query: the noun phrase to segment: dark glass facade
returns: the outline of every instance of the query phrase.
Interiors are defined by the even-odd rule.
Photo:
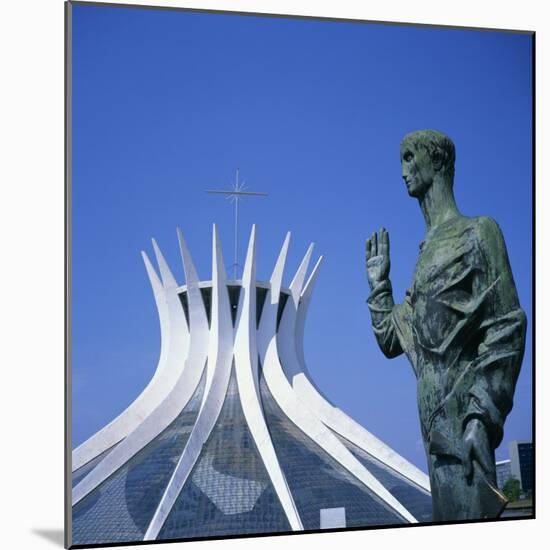
[[[530,443],[518,443],[518,450],[519,464],[521,479],[521,486],[524,494],[531,494],[533,491],[533,445]]]
[[[308,437],[286,417],[275,401],[262,376],[260,385],[264,411],[274,446],[305,529],[320,529],[320,510],[330,508],[345,507],[346,527],[354,527],[405,523],[404,519],[379,499],[372,492]]]
[[[199,459],[159,533],[158,539],[188,538],[206,536],[221,536],[234,534],[290,531],[290,526],[269,477],[246,422],[240,401],[235,373],[233,369],[228,390],[220,415]]]
[[[227,289],[229,297],[233,326],[235,326],[236,319],[236,315],[238,307],[241,289],[243,287],[236,285],[227,285]],[[259,286],[256,289],[256,321],[258,327],[267,294],[267,289]],[[208,321],[209,327],[211,322],[212,292],[212,287],[204,287],[200,289],[203,302]],[[189,316],[189,309],[187,292],[186,290],[178,294],[188,325],[190,321]],[[278,312],[277,323],[279,323],[281,318],[284,307],[289,296],[286,292],[281,292]]]
[[[204,374],[194,395],[188,404],[175,420],[167,428],[116,472],[73,507],[72,530],[72,544],[96,544],[142,540],[186,443],[199,410],[205,383]]]

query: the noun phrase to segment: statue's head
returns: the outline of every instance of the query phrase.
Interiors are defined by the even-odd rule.
[[[455,147],[449,137],[442,133],[434,130],[421,130],[406,134],[401,143],[400,153],[402,169],[402,176],[405,181],[409,195],[420,199],[428,190],[436,178],[443,184],[452,186],[454,177]]]

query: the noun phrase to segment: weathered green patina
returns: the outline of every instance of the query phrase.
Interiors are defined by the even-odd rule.
[[[487,217],[465,217],[458,211],[453,192],[455,146],[446,135],[432,130],[423,130],[406,135],[401,144],[402,175],[410,196],[418,200],[426,223],[427,233],[421,245],[412,285],[401,304],[394,304],[390,279],[389,235],[384,228],[367,239],[367,272],[371,293],[367,301],[371,314],[373,329],[380,348],[389,359],[405,352],[412,365],[417,378],[417,394],[421,428],[427,457],[432,492],[434,521],[446,521],[498,517],[507,501],[496,487],[494,451],[502,439],[504,422],[513,405],[513,396],[525,346],[526,316],[520,307],[503,236],[495,221]]]

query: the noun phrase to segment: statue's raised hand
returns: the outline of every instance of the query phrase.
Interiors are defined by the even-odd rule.
[[[366,260],[367,274],[370,287],[373,288],[379,283],[385,280],[389,277],[390,267],[389,244],[389,234],[385,228],[381,228],[379,233],[373,232],[371,236],[366,242]]]

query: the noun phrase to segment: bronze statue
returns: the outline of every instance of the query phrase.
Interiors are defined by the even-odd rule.
[[[405,353],[412,365],[417,378],[417,392],[421,429],[428,462],[432,494],[434,522],[499,517],[507,501],[496,487],[494,450],[502,440],[504,422],[513,405],[513,396],[525,346],[526,316],[520,307],[503,237],[495,221],[487,217],[465,217],[457,209],[453,191],[455,146],[446,135],[431,129],[410,133],[402,140],[400,152],[403,178],[410,196],[418,199],[426,224],[427,232],[421,245],[413,281],[402,304],[394,304],[390,279],[389,234],[383,227],[366,242],[367,272],[371,293],[367,301],[371,314],[373,329],[381,350],[389,359]]]

